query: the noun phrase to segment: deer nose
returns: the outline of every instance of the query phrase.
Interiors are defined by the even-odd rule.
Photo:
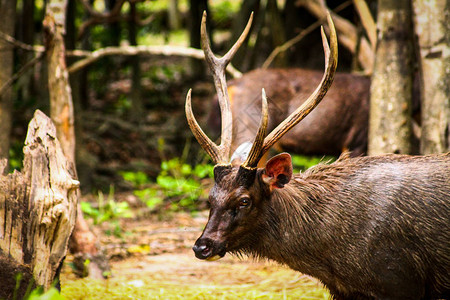
[[[192,248],[194,252],[196,257],[200,259],[204,259],[208,258],[211,254],[211,248],[205,243],[207,242],[203,243],[197,241],[193,248]]]

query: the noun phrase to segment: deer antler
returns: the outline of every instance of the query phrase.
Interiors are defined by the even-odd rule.
[[[293,127],[306,117],[321,101],[330,87],[333,81],[337,66],[337,58],[338,54],[337,43],[337,39],[334,25],[329,13],[327,13],[327,21],[330,31],[330,37],[331,49],[329,46],[322,26],[321,31],[324,51],[325,53],[325,72],[320,83],[316,89],[303,104],[273,130],[265,139],[261,132],[265,132],[267,127],[267,122],[262,121],[266,118],[264,110],[259,130],[247,159],[242,166],[246,168],[254,168],[263,155],[285,134]],[[263,108],[264,106],[265,98],[263,93]]]
[[[229,63],[239,48],[243,43],[250,29],[253,18],[253,12],[242,34],[230,50],[221,58],[217,58],[213,53],[210,47],[210,43],[206,29],[206,10],[203,14],[201,26],[201,34],[202,48],[205,54],[206,61],[213,75],[214,80],[220,106],[222,119],[221,140],[220,146],[210,140],[200,127],[193,114],[191,104],[191,90],[189,90],[186,100],[186,115],[188,123],[194,135],[202,147],[211,157],[216,164],[223,165],[228,165],[229,161],[232,137],[232,114],[228,96],[225,72],[226,67]]]

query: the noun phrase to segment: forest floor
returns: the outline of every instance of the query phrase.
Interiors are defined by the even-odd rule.
[[[185,213],[173,213],[168,217],[149,216],[137,218],[121,219],[115,222],[105,222],[93,229],[111,262],[111,277],[104,280],[96,280],[88,278],[80,279],[75,276],[70,266],[72,257],[67,258],[61,275],[62,295],[67,299],[267,299],[328,299],[329,294],[317,280],[272,262],[262,261],[255,261],[249,258],[238,258],[228,254],[219,261],[211,262],[201,261],[195,258],[191,248],[207,221],[207,210],[195,214]]]

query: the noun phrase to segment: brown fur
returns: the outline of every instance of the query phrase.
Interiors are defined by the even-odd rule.
[[[210,219],[201,238],[197,242],[207,240],[211,248],[218,247],[222,256],[227,251],[237,253],[246,253],[256,257],[272,259],[301,272],[317,277],[325,284],[336,299],[450,299],[450,154],[424,156],[388,155],[371,157],[349,158],[344,157],[329,165],[322,164],[294,176],[288,185],[272,192],[262,179],[263,169],[258,169],[251,182],[244,183],[238,168],[228,169],[214,187],[210,197],[211,207]],[[240,208],[237,204],[242,195],[251,199],[252,207]]]

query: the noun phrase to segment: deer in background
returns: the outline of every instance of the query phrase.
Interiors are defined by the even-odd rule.
[[[304,121],[301,126],[295,127],[276,144],[278,150],[308,155],[333,155],[338,156],[343,152],[349,150],[352,157],[365,154],[367,150],[370,86],[370,78],[363,76],[346,73],[337,73],[332,86],[323,100],[323,104],[315,109]],[[261,112],[260,96],[261,88],[265,88],[269,110],[269,118],[268,130],[271,130],[304,102],[308,95],[312,93],[322,76],[322,71],[297,69],[257,69],[244,74],[243,77],[232,80],[228,83],[228,92],[233,117],[233,137],[231,149],[232,153],[241,145],[252,141],[253,136],[257,129]],[[215,129],[220,127],[220,109],[216,98],[210,113],[208,122]]]
[[[322,28],[322,35],[325,54],[325,72],[319,85],[306,101],[267,135],[268,107],[266,96],[262,94],[262,115],[251,149],[241,165],[230,165],[232,129],[232,112],[229,104],[224,70],[250,29],[252,17],[237,42],[223,58],[216,58],[210,48],[205,26],[206,17],[204,13],[201,30],[202,44],[208,64],[213,74],[222,114],[221,144],[217,145],[206,136],[194,118],[191,106],[191,90],[186,96],[186,114],[189,126],[200,144],[216,164],[214,171],[215,184],[210,192],[209,200],[211,208],[207,225],[193,247],[196,257],[200,259],[213,260],[223,257],[227,252],[245,254],[253,257],[270,259],[320,279],[336,299],[450,299],[450,154],[415,156],[389,154],[371,157],[341,158],[329,165],[321,164],[293,176],[290,154],[283,153],[271,158],[263,168],[257,168],[258,161],[278,140],[305,117],[322,99],[332,83],[337,63],[337,41],[333,23],[329,14],[327,20],[330,31],[330,47]]]

